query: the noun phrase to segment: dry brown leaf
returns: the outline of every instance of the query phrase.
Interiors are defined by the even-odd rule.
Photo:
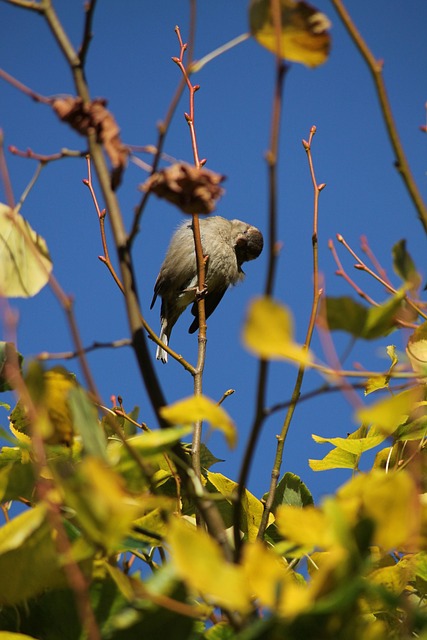
[[[142,191],[155,193],[159,198],[163,198],[177,206],[185,213],[194,214],[192,213],[207,214],[211,213],[215,210],[216,202],[222,195],[225,190],[219,185],[224,180],[224,176],[203,168],[198,168],[185,163],[176,163],[155,173],[147,179],[141,187]]]
[[[76,131],[85,137],[91,127],[96,133],[97,139],[103,146],[113,168],[112,177],[112,186],[114,190],[120,183],[121,175],[126,165],[128,153],[127,149],[120,140],[120,129],[111,113],[106,107],[107,101],[101,97],[85,104],[80,97],[67,96],[53,101],[52,106],[55,112],[62,121],[67,123]]]

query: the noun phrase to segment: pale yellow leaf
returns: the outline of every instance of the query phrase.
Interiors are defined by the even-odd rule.
[[[371,406],[358,409],[356,413],[356,419],[362,423],[375,425],[377,429],[382,431],[387,434],[390,434],[406,421],[411,412],[415,407],[417,402],[421,396],[421,390],[418,388],[413,388],[379,401]]]
[[[171,405],[161,408],[160,412],[163,418],[172,424],[179,425],[191,424],[200,420],[204,420],[210,423],[213,428],[216,428],[223,432],[229,446],[234,447],[236,443],[237,435],[234,423],[225,410],[212,400],[204,396],[190,396]]]
[[[0,203],[0,271],[1,275],[0,288],[0,295],[6,297],[30,297],[36,295],[47,283],[52,269],[52,265],[47,246],[43,238],[37,234],[20,214],[6,205]]]
[[[315,507],[309,506],[303,508],[286,505],[282,505],[278,507],[276,514],[276,524],[281,535],[297,545],[312,548],[318,546],[326,548],[332,545],[334,541],[334,536],[329,521],[323,512]]]
[[[205,531],[197,528],[180,518],[171,518],[167,539],[171,550],[171,560],[179,577],[192,589],[201,594],[209,602],[244,614],[248,613],[251,607],[251,596],[245,575],[241,567],[227,562],[224,558],[218,543],[211,538]]]
[[[343,510],[347,513],[347,518],[356,520],[363,514],[375,522],[374,543],[386,551],[404,546],[410,545],[415,541],[419,527],[419,521],[420,515],[417,489],[414,481],[408,472],[404,470],[386,473],[375,470],[367,474],[359,474],[338,490],[337,496]]]
[[[269,297],[262,297],[254,300],[250,305],[243,330],[243,342],[248,349],[263,359],[279,359],[290,360],[302,365],[308,365],[312,360],[311,353],[302,346],[294,342],[293,331],[293,321],[290,313],[286,307]]]

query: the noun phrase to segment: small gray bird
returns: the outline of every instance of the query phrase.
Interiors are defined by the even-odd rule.
[[[221,300],[229,286],[243,280],[245,274],[241,268],[242,263],[258,258],[263,248],[263,236],[257,228],[239,220],[228,220],[216,215],[200,219],[200,230],[203,253],[207,258],[205,283],[207,290],[205,301],[206,318],[211,315]],[[150,308],[152,308],[159,294],[162,300],[160,316],[161,326],[160,339],[164,344],[168,345],[172,329],[179,317],[188,305],[192,304],[191,312],[195,317],[189,329],[189,333],[194,333],[199,326],[196,292],[198,283],[192,223],[186,220],[177,230],[172,238],[155,284],[153,299]],[[158,345],[156,358],[167,363],[167,352]]]

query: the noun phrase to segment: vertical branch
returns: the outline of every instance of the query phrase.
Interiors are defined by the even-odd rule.
[[[313,253],[313,297],[310,318],[304,345],[305,349],[309,349],[313,333],[319,304],[322,291],[319,287],[318,252],[318,211],[319,195],[325,184],[317,184],[311,152],[311,146],[313,137],[316,132],[316,127],[311,127],[308,143],[304,140],[303,145],[306,152],[314,191],[312,247]],[[274,501],[275,493],[280,473],[283,458],[284,446],[289,429],[300,394],[305,371],[305,367],[300,365],[298,372],[290,403],[285,417],[280,435],[277,440],[277,447],[271,476],[271,480],[267,499],[264,506],[264,510],[258,534],[259,539],[263,538],[268,522],[269,517]]]
[[[332,3],[355,45],[365,61],[368,67],[373,79],[387,132],[396,157],[395,165],[403,180],[410,196],[416,208],[420,220],[426,233],[427,233],[427,206],[422,197],[419,191],[411,171],[404,151],[397,130],[382,74],[383,65],[383,61],[376,60],[366,43],[357,29],[341,0],[331,0]]]
[[[203,253],[201,240],[199,214],[192,214],[192,225],[196,257],[197,275],[197,301],[199,325],[198,342],[198,355],[196,369],[194,376],[194,395],[201,395],[202,391],[203,374],[206,352],[206,315],[205,311],[206,267],[206,258]],[[179,27],[175,26],[175,30],[180,46],[180,53],[179,58],[174,56],[173,61],[178,65],[185,80],[189,93],[189,113],[184,114],[189,127],[195,167],[200,168],[204,163],[199,156],[195,124],[194,96],[200,85],[193,85],[183,61],[184,55],[188,45],[183,42]],[[201,474],[200,451],[202,428],[202,422],[195,422],[192,445],[192,463],[194,471],[199,479]]]
[[[273,105],[271,123],[270,146],[266,156],[268,167],[269,201],[268,240],[268,263],[265,287],[265,295],[272,295],[274,285],[278,253],[277,238],[277,171],[283,89],[284,78],[287,68],[280,55],[281,47],[281,9],[279,0],[271,0],[271,6],[276,36],[276,79],[274,88]],[[238,481],[238,487],[233,516],[235,552],[236,559],[240,558],[241,545],[240,526],[242,502],[252,461],[257,443],[265,417],[265,401],[268,373],[268,362],[261,359],[259,363],[256,401],[255,408],[255,415],[247,445],[245,451]]]

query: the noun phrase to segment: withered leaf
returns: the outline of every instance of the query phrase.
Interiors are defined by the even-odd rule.
[[[116,188],[120,183],[122,173],[126,165],[128,151],[121,141],[120,136],[120,129],[114,117],[106,107],[107,101],[101,97],[85,104],[80,97],[67,96],[53,100],[52,105],[55,112],[62,121],[66,122],[76,131],[86,137],[90,128],[94,129],[98,140],[103,146],[113,168],[112,177],[112,188]]]
[[[151,192],[177,206],[185,213],[209,214],[215,210],[216,202],[223,194],[224,190],[219,184],[224,180],[224,176],[203,168],[198,168],[186,163],[176,163],[151,175],[140,188],[146,192]]]

